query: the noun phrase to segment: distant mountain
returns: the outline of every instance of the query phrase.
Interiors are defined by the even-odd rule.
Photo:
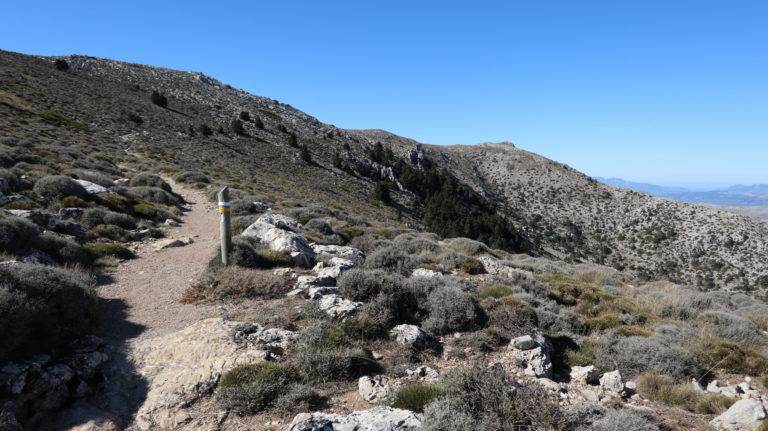
[[[641,191],[654,195],[654,193],[663,193],[686,192],[692,191],[684,188],[661,186],[647,183],[643,183],[628,181],[618,178],[610,178],[594,177],[594,179],[602,183],[627,189]]]
[[[595,177],[596,180],[602,183],[618,187],[645,192],[655,197],[665,198],[683,202],[732,207],[757,207],[768,206],[768,184],[748,185],[735,185],[723,190],[697,191],[676,187],[670,187],[627,181],[616,178],[607,178]]]

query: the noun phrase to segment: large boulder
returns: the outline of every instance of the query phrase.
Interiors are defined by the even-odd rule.
[[[321,296],[318,301],[318,305],[320,309],[330,316],[336,319],[343,320],[357,313],[363,304],[360,302],[355,302],[344,298],[337,294],[327,294]]]
[[[551,355],[554,349],[550,341],[546,339],[543,335],[537,333],[529,337],[519,337],[511,341],[510,346],[510,355],[517,365],[522,368],[525,374],[530,376],[552,378],[552,366]]]
[[[725,412],[711,421],[710,424],[716,431],[749,431],[756,430],[767,416],[766,410],[761,401],[753,399],[742,399],[734,404]]]
[[[305,238],[294,231],[301,226],[295,220],[283,215],[269,213],[261,216],[240,235],[255,237],[265,244],[271,249],[279,251],[288,251],[294,259],[298,265],[309,268],[312,267],[316,253],[314,252]]]
[[[288,431],[414,431],[422,428],[422,422],[420,416],[411,411],[379,406],[368,410],[356,411],[347,416],[327,413],[303,413],[295,416]]]
[[[600,386],[603,390],[616,393],[622,393],[624,390],[624,384],[619,370],[614,370],[616,371],[607,372],[602,375],[599,380]]]
[[[571,367],[570,375],[571,381],[584,384],[595,384],[599,382],[600,374],[599,370],[593,365],[587,366],[575,366]]]
[[[137,427],[141,430],[172,429],[190,420],[190,414],[184,408],[214,389],[222,374],[240,364],[264,361],[267,354],[263,350],[245,347],[235,341],[236,325],[219,318],[210,318],[198,322],[180,331],[151,339],[138,343],[133,350],[132,356],[137,372],[147,383],[147,393],[135,417]]]

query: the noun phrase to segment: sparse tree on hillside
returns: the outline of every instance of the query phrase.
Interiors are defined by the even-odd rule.
[[[240,120],[245,121],[250,121],[250,113],[247,111],[241,111],[241,112],[239,115]]]
[[[168,102],[166,96],[156,90],[154,90],[151,96],[151,101],[158,106],[165,108],[167,108],[168,104]]]
[[[374,188],[373,195],[374,199],[382,202],[388,205],[391,203],[391,198],[389,184],[384,181],[380,181],[376,183]]]
[[[292,147],[299,148],[297,137],[295,134],[291,134],[289,137],[288,141],[288,145]]]
[[[55,68],[58,70],[63,71],[67,71],[69,68],[68,62],[65,60],[61,59],[57,59],[54,64]]]
[[[233,119],[230,126],[232,131],[236,134],[241,135],[245,135],[245,130],[243,124],[243,123],[240,119],[234,118],[236,119]]]
[[[264,129],[264,125],[260,117],[258,116],[256,116],[254,120],[254,121],[256,128],[261,130]]]
[[[306,145],[303,145],[301,148],[300,155],[301,159],[305,162],[310,164],[313,163],[311,155]]]
[[[206,124],[199,124],[198,129],[202,135],[207,137],[212,135],[213,133],[213,129],[209,126]]]

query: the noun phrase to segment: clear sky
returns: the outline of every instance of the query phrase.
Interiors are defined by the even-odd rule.
[[[768,1],[652,0],[544,0],[483,2],[421,1],[131,1],[5,1],[1,4],[0,49],[40,55],[84,54],[184,70],[200,71],[236,87],[288,103],[327,123],[346,128],[380,128],[430,144],[471,144],[488,141],[504,141],[568,164],[590,175],[679,186],[717,186],[738,183],[768,183]]]

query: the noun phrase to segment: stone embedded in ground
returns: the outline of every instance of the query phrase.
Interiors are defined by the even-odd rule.
[[[349,246],[327,245],[310,244],[312,249],[317,255],[326,255],[351,261],[358,265],[362,265],[366,259],[365,253],[358,249]]]
[[[337,319],[342,320],[352,316],[357,313],[363,304],[359,302],[350,301],[337,294],[328,294],[320,297],[318,301],[318,305],[320,309],[330,316]]]
[[[716,431],[752,431],[756,429],[761,425],[762,421],[768,417],[765,407],[761,401],[753,399],[742,399],[734,404],[725,412],[711,421],[710,424]]]
[[[346,416],[335,414],[318,412],[314,413],[302,413],[294,417],[288,431],[411,431],[422,429],[422,421],[418,415],[407,410],[379,406],[368,410],[356,411]]]
[[[106,187],[84,180],[75,179],[74,181],[81,185],[85,189],[87,193],[92,194],[103,193],[107,193],[110,191]]]
[[[222,374],[240,364],[260,362],[266,359],[266,352],[259,349],[245,348],[235,341],[234,335],[236,331],[232,324],[220,318],[210,318],[198,322],[180,331],[140,342],[134,348],[132,355],[138,375],[147,381],[147,394],[135,417],[137,427],[141,430],[172,429],[190,419],[184,407],[210,392],[217,384]]]
[[[187,237],[177,239],[165,239],[156,241],[153,245],[153,250],[158,251],[164,250],[170,248],[178,247],[182,247],[190,244],[194,242],[193,238]]]
[[[371,403],[380,403],[388,401],[394,395],[395,391],[388,377],[383,375],[377,375],[372,377],[368,376],[361,377],[358,381],[358,392],[365,400]]]
[[[443,277],[442,273],[428,269],[424,268],[416,268],[411,275],[411,277],[421,277],[428,278]]]

